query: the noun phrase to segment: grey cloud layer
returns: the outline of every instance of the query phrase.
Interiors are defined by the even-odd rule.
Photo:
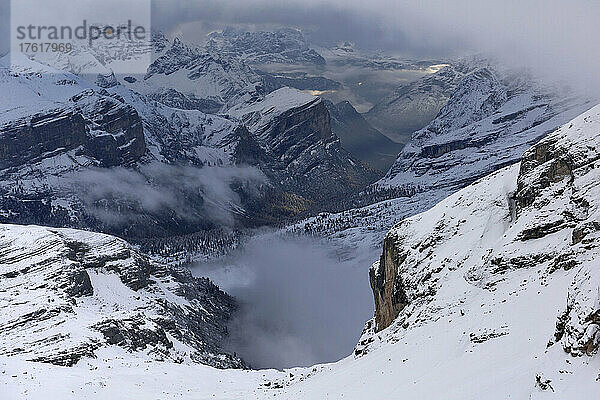
[[[311,32],[311,39],[317,42],[333,42],[341,40],[352,40],[365,47],[393,50],[408,54],[437,57],[476,51],[494,56],[507,64],[527,67],[543,76],[553,79],[565,79],[579,87],[600,92],[600,79],[597,72],[600,67],[600,2],[589,0],[562,1],[558,0],[456,0],[452,1],[436,0],[425,1],[411,0],[336,1],[308,0],[271,1],[261,0],[192,1],[186,0],[175,2],[157,0],[154,4],[153,20],[155,25],[167,29],[176,30],[181,24],[196,21],[201,30],[219,29],[228,24],[265,25],[279,24],[296,26]]]

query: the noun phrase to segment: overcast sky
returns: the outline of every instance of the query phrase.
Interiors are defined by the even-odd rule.
[[[261,28],[281,25],[294,26],[306,31],[315,43],[333,43],[349,39],[366,48],[393,51],[416,57],[436,57],[452,56],[474,51],[493,55],[509,64],[524,65],[550,78],[567,78],[581,88],[600,91],[600,23],[600,0],[435,0],[260,0],[153,0],[153,25],[168,32],[197,32],[199,42],[206,32],[231,25]],[[6,21],[0,29],[5,42],[8,35],[8,0],[0,0],[0,14]],[[7,43],[0,44],[4,50]]]
[[[290,25],[304,29],[315,43],[332,43],[350,39],[365,48],[389,50],[417,57],[438,57],[459,55],[465,52],[480,52],[495,56],[508,64],[524,65],[552,79],[568,79],[580,87],[600,90],[599,72],[600,66],[600,1],[594,0],[402,0],[301,0],[206,0],[202,1],[180,0],[176,2],[165,0],[155,0],[152,23],[164,30],[172,32],[197,30],[199,36],[211,30],[220,29],[226,25],[242,25],[259,28],[280,25]]]

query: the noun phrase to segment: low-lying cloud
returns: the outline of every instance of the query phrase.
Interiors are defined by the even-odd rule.
[[[73,192],[83,199],[86,212],[97,217],[105,223],[111,225],[126,223],[129,217],[136,216],[132,208],[139,212],[158,213],[170,212],[179,218],[186,220],[197,220],[206,219],[222,226],[234,226],[235,213],[243,212],[240,197],[231,186],[235,184],[250,192],[252,188],[264,182],[266,178],[259,170],[253,167],[197,167],[186,165],[169,165],[156,162],[142,166],[137,170],[120,167],[112,168],[99,168],[84,170],[75,173],[70,182]]]
[[[256,368],[282,368],[336,361],[350,354],[356,344],[366,320],[373,316],[373,303],[367,272],[370,263],[363,258],[346,261],[340,260],[333,248],[322,242],[306,238],[293,238],[272,234],[265,234],[254,238],[241,249],[226,259],[213,264],[199,263],[191,269],[195,275],[209,277],[228,293],[236,297],[242,307],[229,329],[231,340],[228,347]]]

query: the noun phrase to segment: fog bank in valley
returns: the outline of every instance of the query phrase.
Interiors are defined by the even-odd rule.
[[[281,368],[335,361],[350,354],[359,337],[364,324],[373,314],[373,301],[368,279],[369,261],[362,257],[343,262],[332,247],[316,240],[300,238],[284,238],[278,235],[265,234],[254,238],[242,249],[224,260],[209,264],[199,263],[192,268],[195,275],[211,277],[223,290],[237,298],[241,307],[236,319],[230,324],[230,350],[235,351],[255,368]]]

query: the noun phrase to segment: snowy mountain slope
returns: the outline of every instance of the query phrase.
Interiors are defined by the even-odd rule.
[[[526,77],[511,74],[486,66],[472,71],[462,79],[448,102],[429,125],[415,133],[387,174],[377,185],[385,187],[406,184],[420,184],[426,187],[461,186],[506,165],[514,163],[527,148],[546,134],[591,106],[589,102],[572,96],[568,92],[543,87]]]
[[[149,76],[164,76],[167,86],[178,82],[169,80],[178,72],[187,73],[183,87],[187,88],[207,79],[220,90],[219,101],[232,100],[231,113],[225,117],[207,114],[197,110],[196,104],[180,104],[181,97],[157,97],[158,92],[140,94],[131,89],[139,89],[135,79],[104,89],[70,73],[59,71],[29,60],[20,72],[3,68],[0,84],[18,95],[18,101],[1,103],[4,112],[0,138],[3,148],[0,158],[0,221],[95,229],[127,237],[163,236],[168,233],[190,233],[190,229],[211,229],[213,222],[206,211],[207,207],[219,208],[232,225],[275,223],[305,210],[311,201],[364,186],[376,179],[375,173],[361,165],[342,149],[336,137],[331,133],[327,111],[316,97],[286,87],[266,96],[259,94],[254,86],[248,85],[248,93],[229,84],[242,84],[251,71],[238,62],[219,58],[216,62],[210,55],[176,41],[150,69]],[[90,190],[101,195],[87,196],[80,184],[92,175],[105,184],[109,176],[131,182],[138,191],[140,179],[152,185],[164,179],[165,172],[181,176],[181,166],[196,168],[212,167],[224,169],[220,178],[235,185],[236,194],[225,188],[227,199],[211,199],[207,192],[219,192],[205,182],[215,178],[213,172],[206,170],[186,176],[201,181],[200,187],[177,187],[177,204],[158,210],[152,205],[150,210],[135,198],[136,189],[117,194],[126,200],[114,199],[114,185]],[[263,115],[261,127],[242,117]],[[258,190],[249,190],[245,185],[248,179],[261,185]],[[115,209],[129,216],[116,224]],[[153,90],[162,90],[153,82],[144,82]],[[264,207],[272,202],[279,211]],[[318,186],[311,179],[322,183]]]
[[[521,348],[520,356],[505,359],[502,352],[496,360],[496,368],[502,369],[501,364],[529,358],[534,369],[527,373],[531,386],[538,385],[533,393],[545,390],[563,398],[592,398],[594,381],[582,381],[580,388],[570,383],[586,377],[586,363],[593,372],[600,340],[600,280],[598,239],[600,235],[599,171],[600,149],[600,106],[596,106],[553,133],[525,153],[521,164],[500,171],[453,195],[427,212],[405,220],[393,228],[385,239],[383,255],[369,272],[376,302],[375,320],[369,328],[382,332],[382,341],[404,341],[411,331],[437,321],[455,331],[450,325],[466,323],[471,332],[468,337],[473,347],[488,341],[503,343],[497,346],[489,345],[490,350]],[[516,387],[496,388],[498,399],[528,389],[526,385]],[[373,333],[367,333],[356,351],[369,351],[370,341],[379,341]],[[565,357],[592,357],[590,361],[580,362],[575,358],[573,368]],[[564,367],[575,370],[572,377],[559,370]],[[572,391],[567,397],[562,390]]]
[[[237,161],[234,155],[241,137],[237,131],[241,126],[235,122],[216,115],[206,114],[200,111],[193,109],[172,108],[145,96],[136,93],[122,86],[110,88],[110,92],[119,95],[129,104],[133,105],[140,115],[143,121],[146,144],[152,157],[163,162],[175,162],[179,161],[190,162],[196,165],[235,165]]]
[[[122,240],[105,235],[80,231],[29,226],[1,225],[0,230],[0,298],[2,315],[0,353],[4,355],[18,355],[29,360],[72,366],[85,357],[94,357],[99,349],[116,346],[132,353],[139,353],[156,360],[169,360],[177,362],[200,362],[220,367],[238,367],[243,365],[239,359],[221,352],[219,345],[226,335],[226,323],[235,308],[234,301],[206,279],[194,279],[188,271],[151,262]]]
[[[187,44],[176,38],[167,49],[157,56],[156,60],[150,65],[143,79],[132,79],[124,80],[123,85],[141,94],[147,95],[170,106],[178,106],[185,105],[205,111],[210,108],[214,109],[246,93],[254,93],[262,82],[261,78],[245,64],[234,57],[230,57],[220,52],[197,47]]]
[[[270,171],[265,174],[273,176],[272,181],[280,184],[285,190],[313,200],[322,199],[351,192],[363,187],[376,178],[376,172],[355,159],[341,146],[339,138],[332,132],[329,112],[321,99],[295,89],[284,87],[257,99],[251,98],[229,109],[229,115],[238,120],[247,127],[265,152],[272,160],[268,160]]]
[[[4,400],[14,400],[59,398],[71,400],[92,399],[98,400],[121,399],[141,400],[150,398],[163,399],[225,399],[229,400],[248,399],[257,399],[263,396],[264,390],[258,389],[267,376],[281,376],[275,371],[254,372],[229,369],[225,370],[198,365],[192,368],[188,365],[165,362],[158,363],[143,359],[134,359],[128,358],[117,352],[101,351],[98,358],[85,360],[73,367],[67,368],[44,364],[27,362],[15,357],[6,358],[0,355],[0,397]]]
[[[600,250],[598,246],[600,235],[600,165],[600,105],[560,128],[526,152],[521,163],[503,169],[454,194],[426,212],[404,220],[393,228],[386,237],[382,257],[371,269],[370,276],[376,303],[375,318],[368,322],[354,355],[299,383],[287,378],[278,382],[286,387],[277,393],[280,398],[401,398],[494,399],[519,398],[595,399],[600,387],[598,350],[600,346]]]

